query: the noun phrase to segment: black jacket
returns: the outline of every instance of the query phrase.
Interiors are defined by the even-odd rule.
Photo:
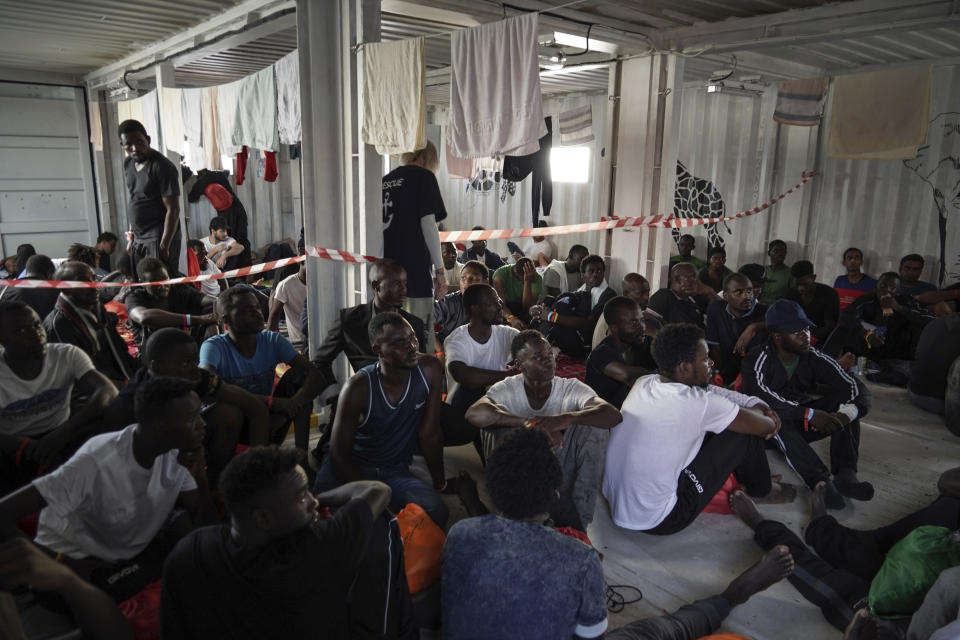
[[[799,356],[800,361],[794,376],[788,379],[786,371],[777,354],[777,350],[771,339],[751,351],[742,363],[742,392],[760,398],[784,420],[803,421],[805,411],[814,394],[829,399],[834,412],[841,404],[852,403],[858,407],[859,418],[865,416],[872,406],[872,397],[868,389],[843,370],[836,360],[811,347],[807,353]]]
[[[368,326],[374,315],[374,303],[372,302],[341,310],[323,342],[320,346],[313,361],[323,374],[325,385],[334,384],[336,380],[332,368],[333,362],[341,352],[345,354],[355,372],[368,365],[377,361],[368,338]],[[410,324],[418,338],[420,353],[433,353],[432,349],[427,350],[425,327],[422,320],[401,309],[396,309]]]
[[[913,360],[917,344],[924,327],[933,320],[933,315],[924,308],[912,296],[896,295],[895,300],[903,308],[885,317],[878,295],[874,292],[858,298],[841,312],[838,325],[846,329],[864,330],[863,323],[886,328],[885,342],[877,351],[877,359],[896,359]]]

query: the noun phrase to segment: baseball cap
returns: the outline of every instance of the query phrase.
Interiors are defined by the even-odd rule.
[[[208,227],[212,230],[229,229],[225,219],[221,216],[214,216],[211,220]]]
[[[758,264],[753,263],[744,265],[739,268],[738,273],[742,274],[754,282],[767,282],[770,280],[765,277],[765,266]]]
[[[795,301],[784,299],[780,299],[773,303],[767,310],[765,316],[765,322],[768,329],[778,328],[788,332],[796,332],[809,327],[817,325],[810,320],[800,305]]]

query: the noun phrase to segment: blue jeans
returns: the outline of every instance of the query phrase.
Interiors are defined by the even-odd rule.
[[[420,506],[441,529],[445,528],[450,513],[439,492],[427,483],[414,476],[404,462],[385,467],[360,467],[362,479],[380,481],[390,486],[392,493],[389,507],[395,514],[409,503],[414,503]],[[334,473],[328,455],[316,477],[313,492],[319,493],[345,484],[338,480]]]

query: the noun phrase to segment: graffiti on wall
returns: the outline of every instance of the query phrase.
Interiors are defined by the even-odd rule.
[[[945,112],[934,117],[929,126],[928,143],[918,148],[917,158],[904,160],[904,165],[915,173],[932,189],[938,219],[939,241],[939,273],[938,284],[943,287],[947,280],[960,280],[960,255],[947,256],[947,230],[949,218],[957,215],[960,210],[960,112]]]
[[[711,181],[693,176],[680,161],[678,161],[675,192],[674,217],[679,218],[704,218],[723,217],[725,213],[725,206],[721,193]],[[718,223],[710,223],[705,226],[708,242],[708,252],[716,247],[724,248],[725,238],[721,235]],[[674,228],[672,232],[673,239],[676,244],[681,234],[679,229]],[[729,236],[732,232],[726,223],[722,223]]]

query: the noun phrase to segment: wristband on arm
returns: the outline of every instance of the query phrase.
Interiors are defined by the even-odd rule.
[[[804,427],[804,431],[809,431],[810,426],[809,422],[812,418],[814,414],[814,409],[810,408],[805,410],[803,425]]]

